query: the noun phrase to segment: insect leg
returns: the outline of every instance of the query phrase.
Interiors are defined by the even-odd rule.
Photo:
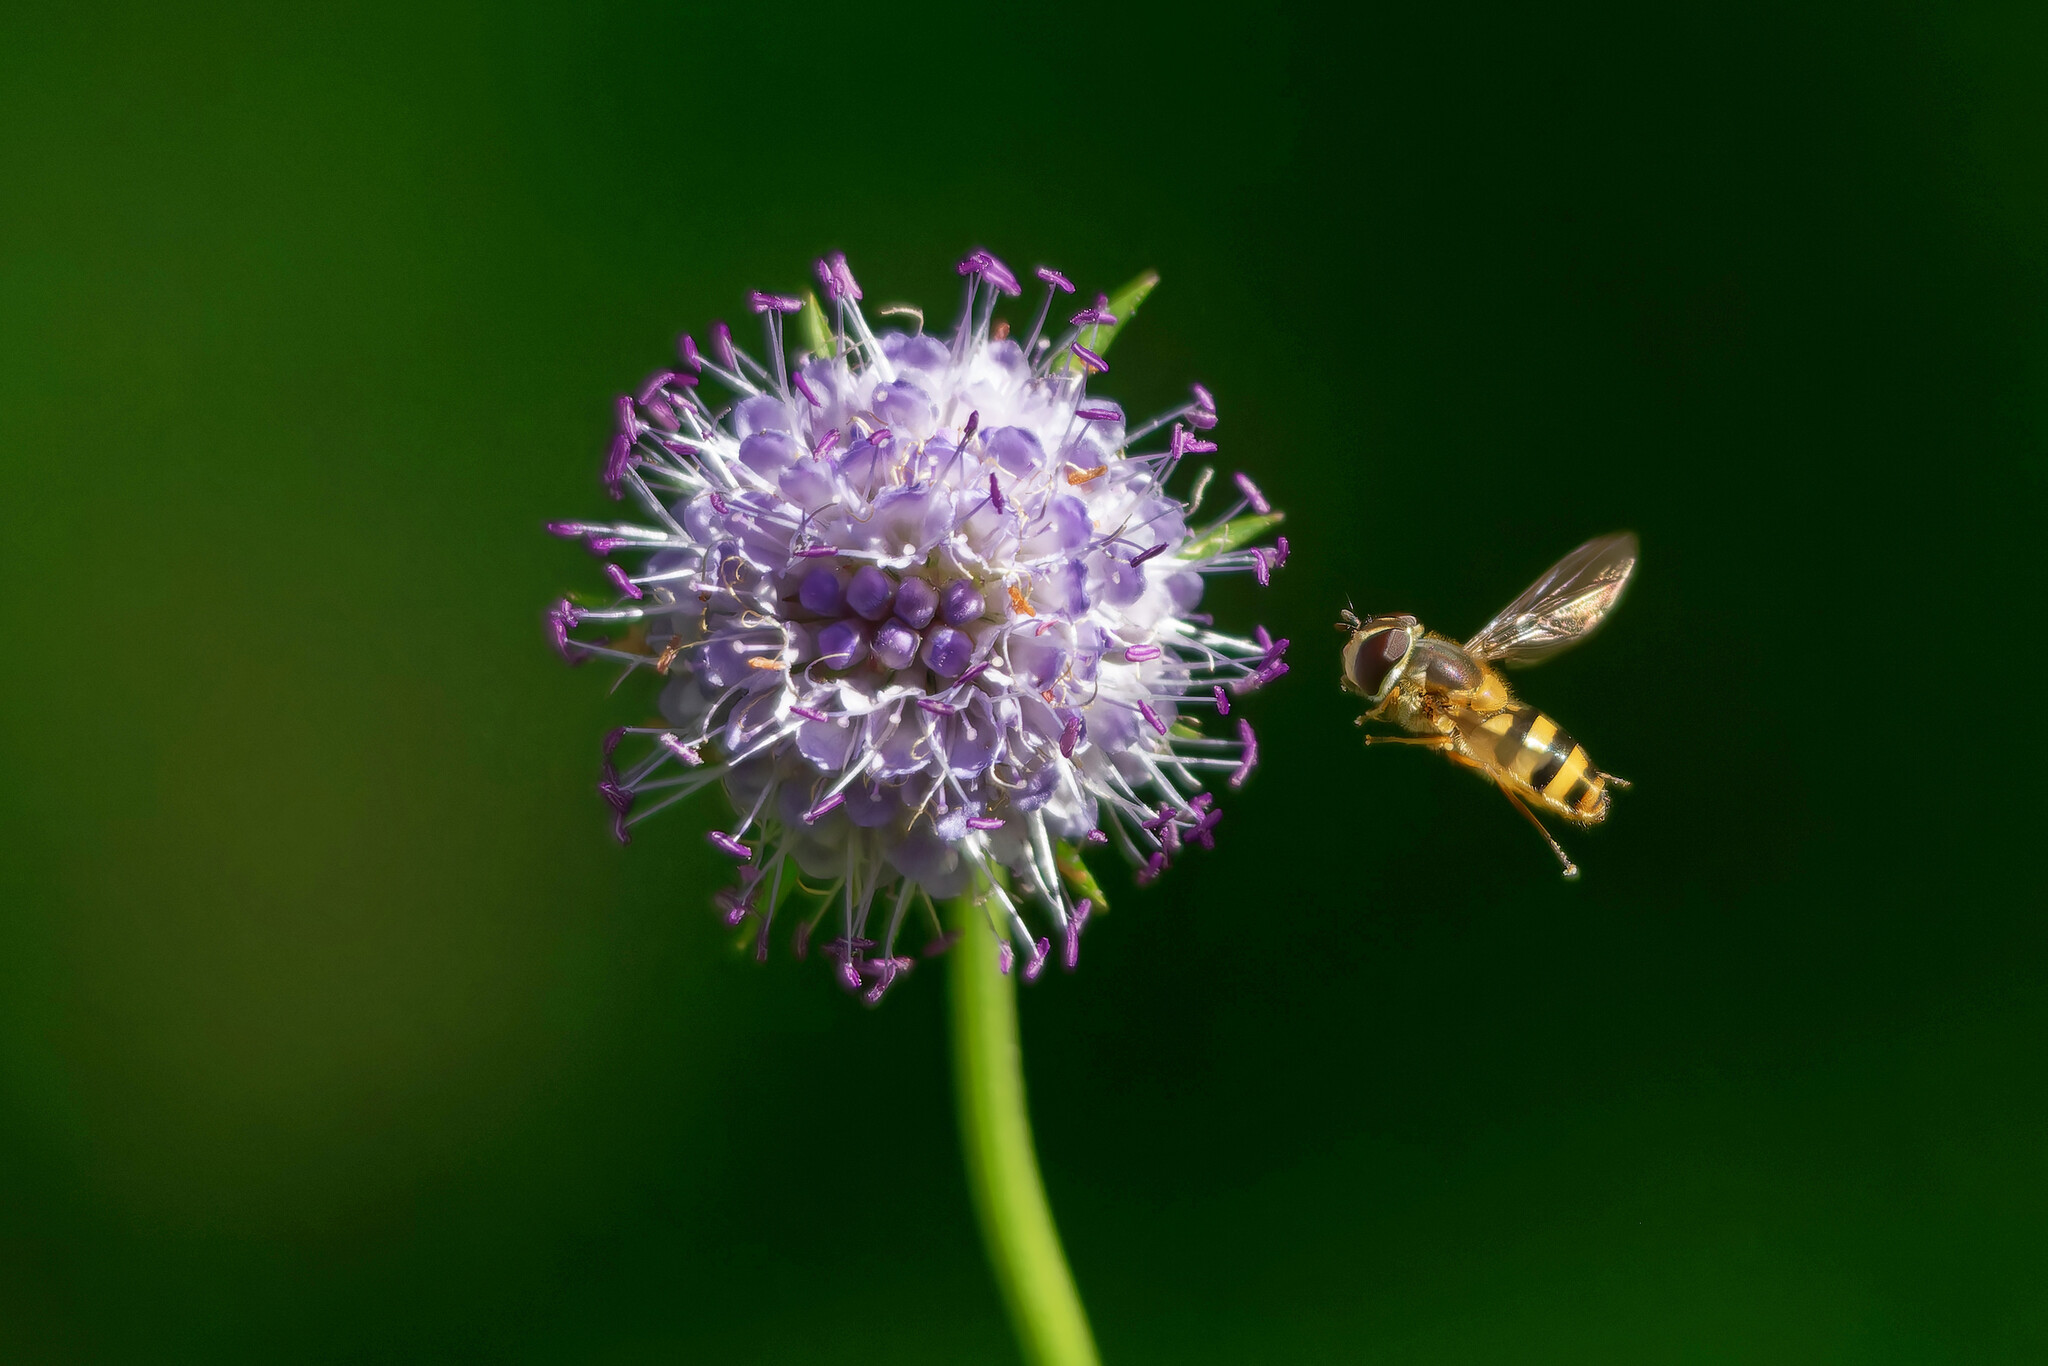
[[[1419,736],[1383,736],[1369,735],[1361,738],[1365,745],[1386,743],[1419,745],[1440,749],[1450,748],[1454,743],[1454,737],[1447,735]]]
[[[1630,789],[1634,785],[1629,781],[1618,777],[1612,774],[1603,772],[1600,776],[1607,784],[1623,789]]]
[[[1543,824],[1527,807],[1516,793],[1504,783],[1496,783],[1510,802],[1540,833],[1562,864],[1565,879],[1576,879],[1580,871]]]

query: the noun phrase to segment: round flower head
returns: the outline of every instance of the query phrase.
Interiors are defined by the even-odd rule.
[[[986,888],[1006,971],[1018,950],[1035,979],[1059,936],[1069,968],[1091,904],[1063,884],[1090,885],[1077,849],[1111,842],[1151,880],[1190,842],[1211,848],[1219,813],[1204,779],[1242,783],[1256,761],[1256,741],[1230,700],[1285,673],[1285,641],[1218,633],[1198,610],[1206,574],[1248,572],[1263,583],[1287,549],[1243,546],[1278,520],[1250,480],[1205,528],[1189,529],[1208,471],[1184,498],[1165,491],[1183,457],[1213,451],[1214,400],[1198,385],[1186,406],[1130,429],[1118,404],[1089,392],[1118,319],[1101,296],[1056,339],[1044,336],[1050,304],[1073,285],[1045,268],[1046,300],[1022,343],[993,312],[1020,285],[996,258],[978,251],[961,264],[967,298],[952,337],[871,329],[843,256],[816,264],[825,304],[756,292],[750,303],[766,324],[766,365],[740,350],[720,323],[705,346],[681,337],[682,370],[660,372],[622,399],[604,478],[644,513],[644,522],[550,524],[608,559],[609,606],[558,603],[550,613],[556,644],[572,661],[597,656],[664,676],[661,726],[625,727],[608,737],[601,788],[622,841],[636,822],[710,784],[723,784],[736,816],[708,839],[739,863],[737,884],[717,899],[730,924],[757,922],[756,953],[765,958],[778,908],[801,877],[824,887],[824,905],[794,929],[799,956],[826,915],[840,978],[875,1001],[914,960],[897,954],[898,931],[915,904]],[[805,312],[812,345],[792,361],[783,341],[784,318]]]

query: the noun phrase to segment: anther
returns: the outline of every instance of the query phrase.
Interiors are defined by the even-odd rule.
[[[1258,761],[1258,748],[1254,731],[1248,721],[1240,718],[1238,725],[1240,737],[1244,747],[1240,763],[1229,779],[1229,784],[1234,788],[1242,786]]]
[[[715,847],[733,857],[749,861],[753,856],[753,850],[726,832],[711,829],[707,834],[707,840]]]
[[[604,572],[621,593],[633,599],[638,600],[644,598],[644,592],[638,585],[634,584],[623,568],[613,563],[606,563]]]

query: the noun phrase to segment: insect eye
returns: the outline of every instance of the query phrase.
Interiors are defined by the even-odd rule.
[[[1376,632],[1360,642],[1352,663],[1353,683],[1368,697],[1378,697],[1384,689],[1389,674],[1408,653],[1411,642],[1410,633],[1402,628]]]

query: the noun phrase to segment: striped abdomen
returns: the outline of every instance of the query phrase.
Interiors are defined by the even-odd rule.
[[[1583,748],[1545,714],[1517,701],[1506,708],[1466,726],[1464,738],[1474,758],[1490,765],[1525,796],[1539,801],[1552,812],[1577,822],[1590,824],[1605,817],[1608,801],[1604,777],[1592,764]]]

